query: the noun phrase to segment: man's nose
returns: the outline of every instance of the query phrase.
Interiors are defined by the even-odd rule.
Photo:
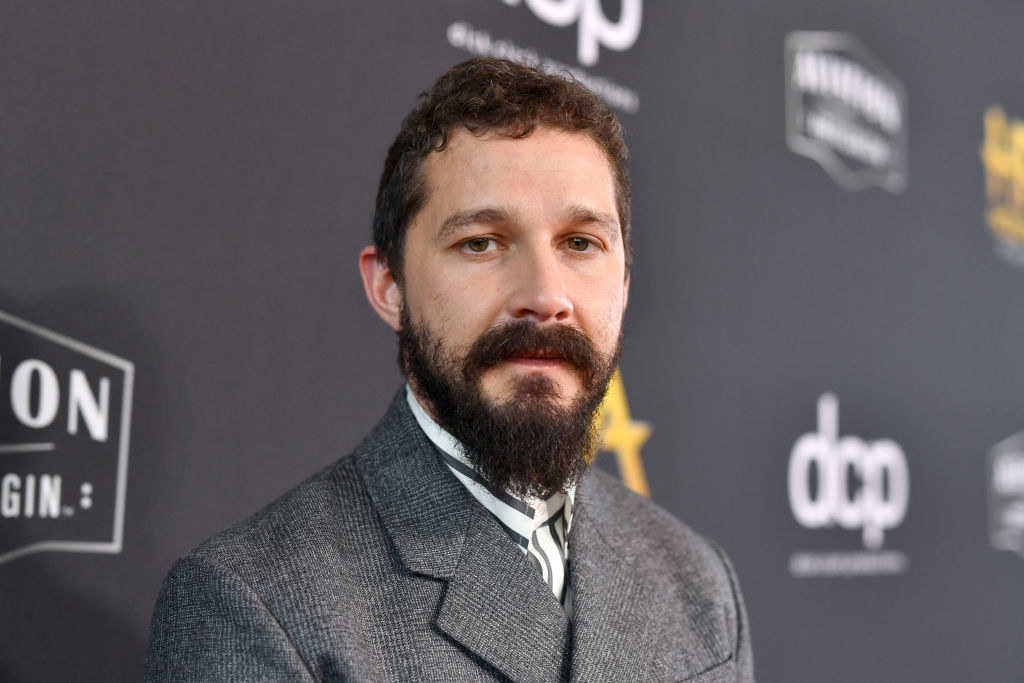
[[[561,322],[571,317],[573,312],[573,304],[564,280],[562,267],[556,254],[545,250],[545,253],[524,254],[515,275],[517,279],[513,293],[508,302],[510,315],[515,319],[532,318],[537,322]]]

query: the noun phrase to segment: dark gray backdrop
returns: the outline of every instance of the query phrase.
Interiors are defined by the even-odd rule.
[[[1023,429],[1024,270],[996,256],[985,223],[984,173],[978,156],[984,111],[994,103],[1024,117],[1023,7],[1017,2],[647,2],[638,39],[626,52],[601,49],[599,62],[585,70],[636,91],[640,108],[621,114],[632,152],[636,256],[622,370],[633,416],[654,425],[642,455],[656,501],[726,547],[738,568],[750,611],[758,677],[765,681],[1010,681],[1024,678],[1024,559],[988,543],[985,456],[990,446]],[[527,7],[494,0],[430,2],[249,2],[153,3],[3,2],[0,6],[0,310],[130,360],[136,372],[122,553],[37,553],[0,563],[0,680],[131,679],[141,674],[151,608],[171,560],[349,450],[375,421],[398,385],[393,336],[365,304],[356,269],[356,253],[368,240],[373,193],[386,148],[414,97],[445,67],[472,55],[448,42],[448,28],[459,21],[577,67],[577,26],[550,27]],[[817,164],[786,149],[782,42],[794,30],[844,31],[857,36],[905,85],[909,100],[909,185],[904,193],[843,191]],[[896,440],[905,451],[910,473],[910,504],[904,523],[887,533],[884,546],[904,553],[910,564],[898,576],[795,578],[787,565],[794,551],[863,551],[859,531],[804,529],[787,504],[787,462],[796,438],[815,429],[815,402],[827,390],[840,398],[840,433]],[[0,328],[0,377],[10,349]],[[605,0],[605,11],[615,19],[620,2]]]

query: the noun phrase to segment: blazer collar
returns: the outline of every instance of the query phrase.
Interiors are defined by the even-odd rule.
[[[398,556],[410,572],[448,581],[439,605],[430,607],[439,630],[514,680],[559,680],[565,678],[569,637],[569,619],[542,579],[496,521],[450,473],[413,417],[402,390],[397,394],[384,418],[355,450],[356,466]]]
[[[468,492],[446,469],[408,408],[403,389],[397,393],[384,417],[355,449],[354,459],[367,490],[394,547],[406,567],[415,573],[446,579],[454,574],[459,562],[470,519],[469,511],[474,502]]]

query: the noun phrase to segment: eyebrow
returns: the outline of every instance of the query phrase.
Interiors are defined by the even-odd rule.
[[[463,227],[473,225],[491,225],[516,222],[516,215],[514,211],[501,207],[484,207],[477,209],[471,209],[457,212],[444,220],[437,235],[438,240],[446,239],[450,234]],[[563,213],[563,222],[572,225],[594,225],[607,235],[611,242],[621,241],[621,229],[618,221],[614,216],[579,205],[572,205]]]
[[[618,220],[611,215],[601,212],[592,210],[580,205],[572,205],[565,213],[565,219],[567,223],[574,224],[589,224],[594,225],[606,233],[609,238],[613,243],[621,240],[621,229]]]
[[[445,219],[437,235],[437,239],[443,239],[459,228],[471,225],[491,225],[512,222],[514,217],[512,212],[500,207],[487,207],[467,210],[458,212]]]

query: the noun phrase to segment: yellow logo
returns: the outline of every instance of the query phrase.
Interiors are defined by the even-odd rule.
[[[1001,107],[991,107],[985,112],[984,123],[985,137],[980,150],[981,159],[985,172],[988,207],[986,215],[987,224],[995,237],[1001,255],[1024,266],[1024,122],[1019,119],[1008,119]]]
[[[648,423],[632,419],[628,405],[620,371],[616,369],[604,400],[595,418],[599,426],[601,442],[600,450],[615,452],[623,482],[627,487],[644,496],[649,496],[649,488],[641,457],[641,448],[650,436],[652,429]]]

